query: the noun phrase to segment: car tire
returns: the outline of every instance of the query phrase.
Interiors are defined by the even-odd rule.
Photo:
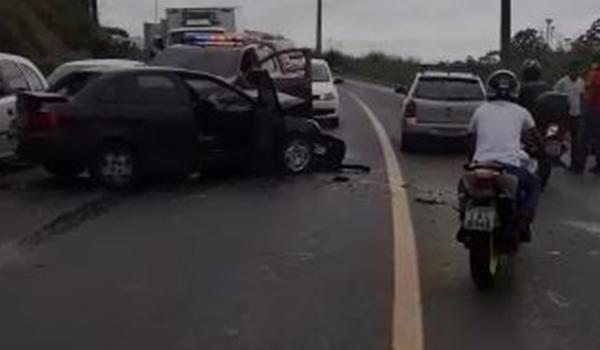
[[[308,172],[311,170],[314,160],[314,147],[312,142],[305,136],[297,134],[287,136],[282,150],[281,159],[284,171],[289,174],[300,174]]]
[[[122,143],[110,143],[101,148],[94,158],[92,166],[92,176],[95,181],[102,186],[108,189],[118,191],[126,191],[135,189],[141,184],[141,173],[140,160],[133,148],[126,144]]]
[[[336,116],[331,119],[331,127],[334,128],[339,128],[340,126],[340,118]]]
[[[415,151],[415,142],[414,138],[410,135],[406,134],[402,134],[401,141],[401,150],[404,152],[411,152]]]
[[[71,180],[77,178],[85,169],[83,165],[75,163],[66,163],[54,162],[51,162],[43,164],[44,169],[53,176],[61,180]]]

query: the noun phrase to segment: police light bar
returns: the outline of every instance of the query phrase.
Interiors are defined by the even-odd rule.
[[[202,33],[185,33],[185,43],[189,45],[206,46],[239,46],[243,45],[247,42],[244,37],[237,35],[224,34]]]

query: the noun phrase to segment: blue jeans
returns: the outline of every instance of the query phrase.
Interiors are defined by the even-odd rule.
[[[541,193],[541,187],[539,179],[525,168],[523,167],[518,167],[507,164],[502,164],[506,171],[518,178],[518,194],[517,203],[520,214],[525,215],[526,219],[533,221],[536,211]]]

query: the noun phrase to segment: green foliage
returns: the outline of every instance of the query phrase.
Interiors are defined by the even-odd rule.
[[[600,19],[597,19],[591,26],[588,30],[573,43],[573,51],[584,60],[589,63],[593,61],[600,62]]]
[[[450,62],[438,62],[440,66],[448,65],[459,66],[477,74],[484,78],[496,69],[503,68],[510,69],[517,73],[521,72],[522,63],[528,59],[537,59],[541,62],[545,79],[552,82],[561,79],[574,65],[583,73],[587,70],[592,62],[600,62],[600,18],[591,25],[587,32],[574,42],[572,50],[567,51],[563,47],[553,50],[546,42],[541,32],[535,29],[530,28],[517,32],[511,42],[511,58],[501,63],[499,51],[491,51],[477,59],[469,55],[464,61]],[[378,52],[371,53],[361,57],[357,57],[346,55],[338,51],[333,50],[323,54],[336,72],[396,84],[409,84],[420,67],[420,61],[391,56]]]
[[[514,57],[520,60],[531,59],[541,59],[551,51],[549,46],[541,33],[537,29],[529,28],[524,30],[517,32],[511,41],[511,52]]]
[[[325,53],[324,57],[329,63],[335,72],[358,76],[395,84],[399,83],[408,84],[414,79],[414,75],[418,71],[420,64],[417,60],[400,58],[387,55],[379,52],[371,53],[365,56],[357,57],[346,55],[338,51],[332,50]]]
[[[64,61],[80,59],[91,57],[126,57],[137,58],[141,57],[140,51],[128,43],[118,43],[111,41],[110,36],[92,22],[82,1],[78,0],[0,0],[0,13],[2,17],[0,24],[0,52],[6,52],[21,55],[31,59],[47,72]]]

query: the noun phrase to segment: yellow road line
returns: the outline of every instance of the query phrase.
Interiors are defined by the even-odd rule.
[[[347,92],[363,110],[368,117],[377,135],[384,155],[390,189],[393,220],[394,246],[394,303],[392,331],[392,350],[424,350],[422,310],[416,245],[414,231],[406,192],[402,185],[405,183],[398,160],[387,133],[372,110],[355,93]]]

